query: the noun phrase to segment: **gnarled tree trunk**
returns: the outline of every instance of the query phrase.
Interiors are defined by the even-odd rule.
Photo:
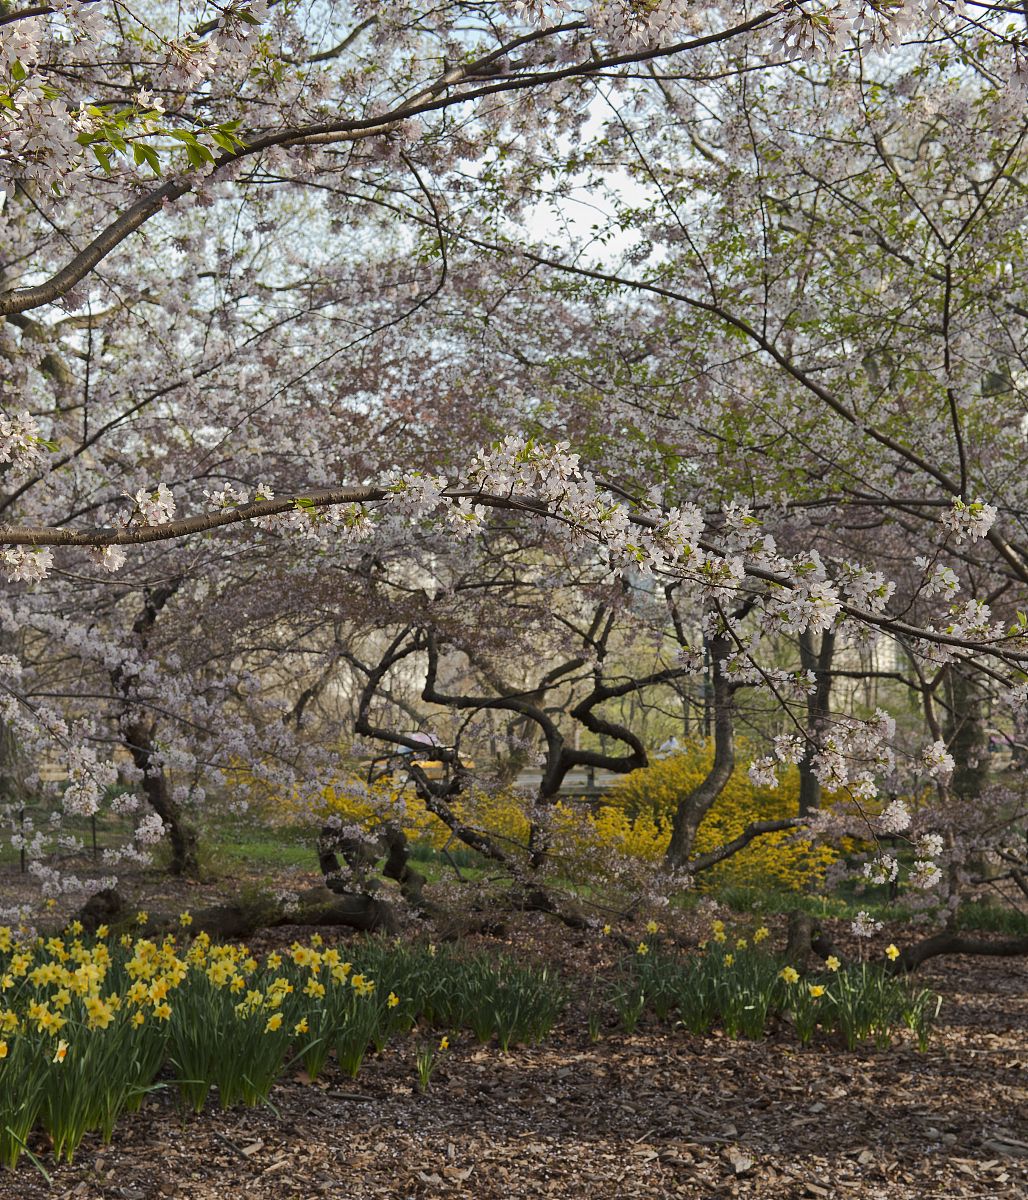
[[[196,830],[183,814],[181,808],[172,796],[163,767],[156,761],[152,723],[138,720],[124,726],[124,739],[136,767],[143,772],[142,787],[150,805],[159,816],[167,829],[171,855],[170,869],[172,873],[195,878],[199,877],[199,866]]]
[[[701,783],[679,802],[673,818],[671,836],[666,856],[667,862],[677,867],[684,867],[691,857],[699,825],[730,779],[735,766],[734,723],[732,708],[732,686],[723,669],[733,647],[726,634],[717,634],[708,641],[713,676],[711,692],[713,715],[714,757],[711,769]]]

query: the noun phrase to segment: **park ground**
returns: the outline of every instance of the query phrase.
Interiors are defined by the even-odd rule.
[[[916,977],[944,997],[938,1029],[923,1055],[906,1034],[885,1051],[869,1046],[854,1053],[823,1041],[803,1050],[788,1027],[778,1025],[763,1042],[694,1036],[647,1016],[631,1036],[610,1024],[591,1042],[585,1012],[589,990],[640,932],[627,924],[608,939],[593,931],[572,931],[539,913],[506,917],[503,936],[470,936],[468,945],[550,960],[575,984],[575,997],[559,1028],[542,1046],[503,1053],[454,1035],[425,1095],[414,1088],[414,1038],[393,1042],[351,1082],[332,1065],[315,1085],[298,1073],[275,1086],[269,1107],[181,1115],[168,1088],[154,1091],[139,1114],[120,1119],[109,1147],[88,1136],[72,1165],[54,1166],[43,1142],[32,1146],[47,1177],[25,1156],[15,1173],[0,1173],[0,1200],[316,1200],[399,1200],[452,1197],[497,1200],[523,1197],[692,1198],[749,1197],[770,1200],[1024,1200],[1028,1195],[1028,963],[1020,959],[937,958]],[[254,877],[262,847],[221,843],[213,851],[220,865],[202,885],[173,881],[157,870],[141,872],[129,883],[134,902],[176,912],[257,887],[302,887],[318,881],[303,845],[266,847],[265,874]],[[251,943],[262,950],[312,933],[287,927],[270,931]],[[841,947],[856,953],[844,917],[825,923]],[[764,911],[775,942],[784,946],[785,917]],[[324,928],[326,943],[345,945],[361,935]]]

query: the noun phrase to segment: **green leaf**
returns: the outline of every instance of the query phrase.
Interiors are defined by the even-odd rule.
[[[213,161],[213,156],[209,150],[202,146],[196,144],[186,146],[186,150],[187,158],[190,164],[195,167],[201,167],[208,162]]]
[[[216,130],[211,130],[211,136],[218,146],[229,153],[234,153],[240,143],[229,135]]]
[[[145,162],[157,177],[161,175],[160,162],[159,157],[155,149],[151,146],[145,143],[136,142],[133,147],[133,155],[135,163],[139,165]]]
[[[106,174],[110,174],[111,170],[109,149],[102,147],[98,142],[91,145],[92,151],[98,162]]]

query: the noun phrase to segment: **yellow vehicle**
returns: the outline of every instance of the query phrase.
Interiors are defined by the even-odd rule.
[[[451,766],[450,762],[435,757],[430,753],[433,747],[450,752],[453,748],[444,745],[433,733],[413,732],[402,735],[424,745],[424,749],[399,746],[394,753],[373,759],[369,767],[368,777],[370,782],[391,773],[398,786],[402,786],[409,781],[411,768],[418,768],[429,781],[436,782],[445,779]],[[475,768],[475,761],[462,755],[458,759],[462,768],[469,771]]]

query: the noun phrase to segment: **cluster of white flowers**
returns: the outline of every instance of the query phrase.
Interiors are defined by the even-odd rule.
[[[868,612],[881,614],[896,590],[895,582],[887,581],[881,572],[871,571],[856,564],[844,562],[837,575],[838,581],[851,604]]]
[[[447,486],[445,477],[428,475],[420,472],[405,472],[386,480],[386,486],[392,497],[392,504],[397,510],[415,518],[420,518],[434,514],[443,501],[443,493]]]
[[[124,565],[127,556],[125,550],[118,545],[92,547],[89,552],[92,559],[100,568],[109,573],[115,573]]]
[[[991,622],[991,607],[983,601],[971,599],[960,605],[951,607],[947,632],[953,636],[980,641],[993,641],[1002,638],[1005,632],[1002,622]]]
[[[908,877],[909,882],[913,887],[924,890],[934,889],[941,881],[942,877],[941,871],[935,862],[931,860],[915,860],[909,872]]]
[[[766,756],[752,761],[748,769],[748,777],[755,786],[766,788],[777,788],[779,784],[776,760],[772,757]]]
[[[979,498],[967,503],[961,497],[954,497],[951,505],[944,518],[944,523],[956,536],[956,540],[959,544],[969,537],[971,541],[976,541],[986,536],[997,518],[997,508]]]
[[[895,856],[884,853],[863,865],[863,874],[871,883],[879,885],[895,881],[899,875],[899,863]]]
[[[873,918],[870,914],[861,910],[851,924],[851,931],[855,937],[870,938],[882,929],[882,922]]]
[[[38,423],[27,410],[13,416],[0,411],[0,464],[10,463],[16,476],[23,475],[38,470],[45,465],[45,445]]]
[[[245,488],[237,488],[231,483],[226,483],[223,488],[214,490],[204,489],[202,493],[210,509],[218,511],[239,506],[248,502],[249,498],[249,491]]]
[[[132,498],[135,507],[130,511],[122,515],[122,524],[127,526],[139,520],[143,525],[152,527],[168,523],[174,516],[176,509],[176,503],[170,488],[161,481],[155,490],[138,489]]]
[[[869,720],[838,723],[821,736],[812,764],[814,773],[820,784],[828,790],[848,789],[853,796],[862,800],[872,799],[878,795],[879,778],[889,774],[895,768],[895,756],[892,744],[895,734],[895,720],[879,708]]]
[[[446,521],[448,525],[458,537],[463,538],[473,536],[485,518],[486,510],[484,506],[475,504],[467,497],[462,497],[455,503],[448,506],[446,512]]]
[[[695,27],[696,17],[695,9],[679,0],[649,0],[645,4],[634,0],[594,0],[587,9],[586,17],[598,37],[612,47],[622,52],[678,40],[686,30]]]
[[[792,587],[773,586],[769,591],[766,614],[784,633],[831,631],[841,611],[841,598],[834,584],[829,580],[823,562],[815,550],[793,561],[791,567]]]
[[[929,777],[939,779],[944,782],[952,775],[955,765],[952,755],[947,751],[945,743],[941,740],[937,740],[930,745],[924,748],[921,756],[923,767]]]
[[[104,789],[112,785],[117,779],[116,769],[111,762],[101,760],[93,748],[76,739],[67,753],[68,783],[62,794],[62,806],[65,813],[77,816],[93,816],[99,811]]]
[[[699,674],[705,672],[705,657],[702,647],[690,646],[680,646],[676,653],[676,664],[682,669],[693,674]]]
[[[136,828],[135,833],[136,841],[141,845],[153,845],[160,841],[165,833],[165,827],[162,819],[155,811],[145,815]]]
[[[942,835],[935,832],[927,832],[919,835],[915,842],[915,852],[918,859],[933,860],[938,859],[943,853],[944,846]]]
[[[780,734],[773,739],[774,753],[775,757],[778,761],[786,763],[797,764],[801,762],[806,752],[807,747],[805,741],[800,737],[794,734]]]
[[[899,833],[908,828],[911,820],[909,811],[904,801],[897,797],[885,808],[878,820],[878,828],[882,834],[892,834]]]
[[[36,582],[46,577],[51,569],[53,561],[53,551],[48,547],[26,547],[18,545],[0,550],[0,560],[9,582]]]
[[[961,585],[958,577],[952,568],[939,564],[932,564],[926,557],[919,556],[914,559],[915,564],[926,575],[925,595],[929,597],[937,594],[941,594],[948,599],[952,599],[960,590]]]

